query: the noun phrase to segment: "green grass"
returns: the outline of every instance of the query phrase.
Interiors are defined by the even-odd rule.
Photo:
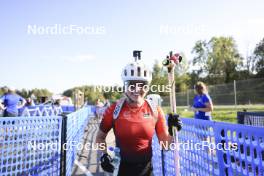
[[[264,111],[264,105],[240,105],[236,107],[234,106],[214,106],[214,109],[212,113],[212,117],[214,121],[219,121],[235,123],[237,122],[237,112],[239,111],[243,111],[243,109],[247,109],[247,111],[254,111],[252,112],[259,111]],[[185,117],[192,118],[194,114],[192,111],[189,111],[187,106],[179,106],[181,107],[177,107],[177,111],[180,115],[181,117]],[[166,106],[161,108],[164,110],[165,114],[166,113],[170,112],[170,107]]]

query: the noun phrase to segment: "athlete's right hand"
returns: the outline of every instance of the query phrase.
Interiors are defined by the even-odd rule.
[[[104,153],[101,157],[100,159],[101,163],[101,167],[102,167],[104,171],[111,173],[113,173],[114,169],[114,165],[110,162],[112,162],[112,159],[110,155],[106,153]]]

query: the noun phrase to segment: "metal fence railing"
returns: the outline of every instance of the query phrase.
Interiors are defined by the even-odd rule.
[[[257,104],[264,104],[264,98],[263,100],[264,92],[264,78],[259,78],[257,79],[252,79],[237,81],[232,82],[232,83],[213,85],[208,85],[209,93],[210,97],[211,95],[212,100],[215,105],[234,105]],[[176,104],[179,106],[187,106],[192,105],[194,96],[196,94],[194,89],[188,89],[188,90],[181,92],[177,92],[176,95]],[[169,96],[162,96],[163,102],[162,101],[163,106],[169,106],[170,101],[169,100]]]
[[[239,124],[243,124],[248,125],[264,127],[264,112],[237,112],[237,121]]]

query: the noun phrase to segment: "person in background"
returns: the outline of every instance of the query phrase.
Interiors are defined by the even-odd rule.
[[[3,116],[6,117],[14,117],[18,116],[18,109],[24,106],[26,102],[25,99],[20,96],[16,94],[15,89],[11,87],[9,87],[7,92],[0,98],[0,109],[4,110]]]
[[[4,104],[3,106],[2,102],[0,102],[0,117],[3,117],[4,113]],[[9,87],[5,86],[1,88],[4,96],[6,94],[8,93],[8,88]]]
[[[96,103],[94,104],[98,107],[103,107],[104,105],[101,101],[100,99],[97,99]]]
[[[53,105],[58,107],[61,106],[61,101],[62,100],[58,99],[54,101]]]
[[[9,87],[5,86],[1,88],[3,89],[2,90],[4,95],[8,93],[8,88]]]
[[[97,118],[98,123],[100,120],[101,120],[103,112],[104,112],[105,108],[102,107],[104,107],[104,103],[99,99],[98,98],[95,104],[95,115]]]
[[[26,99],[26,105],[24,106],[35,106],[34,100],[29,97],[29,98]]]
[[[109,107],[111,104],[109,100],[110,99],[105,99],[104,107]]]
[[[211,98],[208,93],[207,86],[202,82],[197,82],[195,86],[195,89],[197,94],[194,98],[193,102],[193,106],[191,108],[194,112],[194,117],[195,119],[212,120],[211,112],[213,111],[213,103],[211,99]]]

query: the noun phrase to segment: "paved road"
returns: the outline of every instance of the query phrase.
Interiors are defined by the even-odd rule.
[[[104,176],[104,173],[99,163],[100,159],[100,153],[95,150],[89,150],[83,149],[80,153],[77,158],[78,163],[74,166],[72,174],[74,176],[86,176],[87,170],[93,175],[96,176]],[[95,147],[95,140],[97,132],[99,128],[99,122],[95,121],[96,120],[91,120],[88,125],[85,132],[84,137],[84,145],[94,144]],[[115,146],[115,138],[113,132],[114,131],[110,131],[106,139],[107,145],[108,146]],[[96,149],[96,147],[93,148]]]

